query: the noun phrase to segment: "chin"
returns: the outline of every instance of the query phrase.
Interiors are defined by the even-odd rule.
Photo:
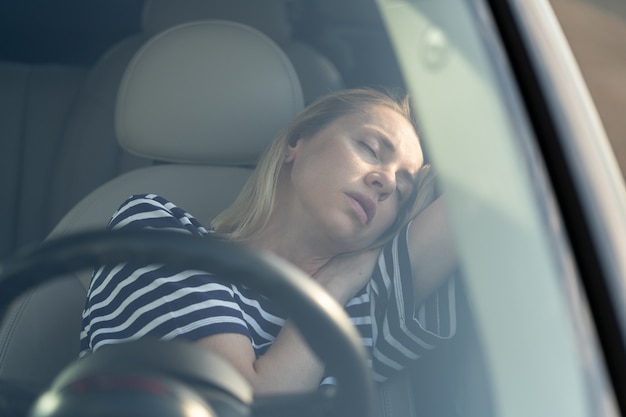
[[[354,252],[368,248],[373,245],[382,233],[376,233],[372,229],[371,225],[362,225],[351,218],[347,221],[344,219],[334,224],[329,225],[331,240],[338,249],[336,253]]]

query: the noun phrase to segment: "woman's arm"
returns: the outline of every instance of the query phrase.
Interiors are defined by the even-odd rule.
[[[453,274],[456,266],[456,257],[452,238],[446,217],[443,197],[438,197],[435,201],[423,210],[414,220],[409,227],[408,234],[409,255],[411,264],[417,306],[421,305],[426,299],[430,295]]]
[[[273,344],[261,358],[256,358],[249,339],[245,335],[229,333],[213,335],[198,341],[203,346],[210,349],[226,359],[240,371],[251,384],[256,394],[291,393],[314,390],[318,387],[325,368],[311,350],[291,321],[287,320]],[[315,274],[314,278],[342,305],[352,298],[366,285],[370,278],[380,250],[374,250],[338,258],[331,261]]]
[[[220,334],[204,338],[200,343],[221,355],[228,360],[250,381],[256,394],[285,393],[312,390],[318,387],[324,368],[290,321],[287,321],[274,343],[265,355],[256,360],[250,341],[246,336],[238,334]],[[451,276],[455,268],[455,258],[452,238],[448,229],[442,197],[439,197],[416,217],[408,229],[408,246],[415,291],[416,305],[420,305]],[[335,258],[313,277],[323,286],[343,305],[359,291],[369,281],[381,250],[371,251]]]
[[[218,334],[201,339],[198,344],[209,349],[228,361],[246,378],[251,385],[255,394],[284,394],[311,391],[318,387],[324,371],[323,365],[312,352],[293,324],[288,320],[283,327],[272,345],[265,355],[257,359],[248,336],[232,333]]]
[[[256,394],[299,392],[316,389],[323,375],[324,368],[289,319],[268,351],[262,358],[256,359],[250,341],[246,336],[238,334],[220,334],[204,338],[200,343],[221,355],[228,360],[250,381]],[[439,197],[416,217],[408,229],[408,246],[415,291],[416,305],[420,305],[453,274],[456,262],[452,239],[448,227],[443,199]],[[323,286],[343,305],[359,291],[369,281],[381,250],[374,250],[335,258],[313,277]]]

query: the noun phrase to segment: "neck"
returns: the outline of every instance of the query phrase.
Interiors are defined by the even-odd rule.
[[[310,227],[301,222],[302,216],[295,215],[293,207],[298,205],[292,200],[287,201],[285,196],[289,195],[285,184],[292,166],[286,165],[283,170],[278,184],[273,212],[267,224],[260,230],[243,242],[247,246],[254,249],[268,251],[288,261],[309,275],[313,277],[335,254],[326,242],[319,241],[310,231]]]
[[[301,234],[288,228],[277,226],[270,225],[252,237],[243,242],[248,247],[259,250],[268,251],[288,261],[306,273],[310,276],[315,275],[332,257],[332,255],[323,253],[309,245],[307,239],[302,237]]]

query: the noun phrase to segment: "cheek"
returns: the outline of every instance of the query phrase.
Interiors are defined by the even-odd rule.
[[[397,204],[393,204],[389,203],[386,207],[380,207],[381,210],[379,218],[379,223],[377,228],[380,229],[379,232],[381,234],[391,227],[395,220],[399,212]]]

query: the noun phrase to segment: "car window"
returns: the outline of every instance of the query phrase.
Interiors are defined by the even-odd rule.
[[[476,334],[485,358],[485,376],[490,387],[486,397],[495,415],[564,415],[573,416],[596,415],[611,411],[611,392],[605,390],[607,381],[594,339],[594,329],[588,325],[589,313],[582,294],[572,253],[546,172],[545,162],[541,155],[511,66],[498,35],[498,30],[485,5],[476,1],[415,2],[380,0],[379,5],[398,55],[403,74],[416,105],[418,117],[447,202],[450,220],[454,227],[462,277],[466,286],[470,312],[476,319]]]

